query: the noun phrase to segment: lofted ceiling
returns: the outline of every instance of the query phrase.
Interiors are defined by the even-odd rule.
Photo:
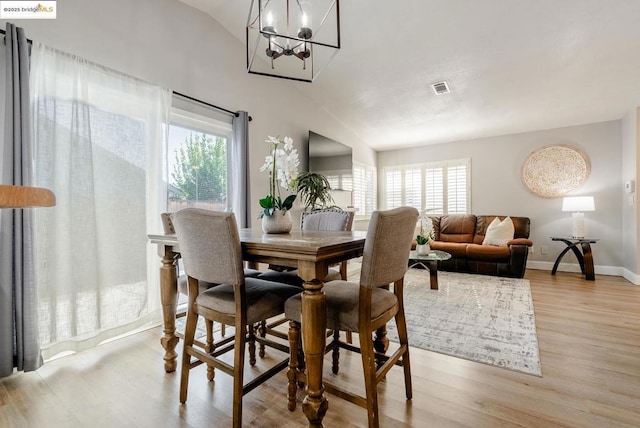
[[[640,102],[640,1],[634,0],[406,0],[399,2],[384,0],[342,0],[340,4],[342,48],[314,83],[291,82],[375,150],[385,150],[547,129],[619,119]],[[244,44],[250,0],[179,0],[209,14]],[[429,85],[442,80],[449,82],[452,93],[435,96]]]

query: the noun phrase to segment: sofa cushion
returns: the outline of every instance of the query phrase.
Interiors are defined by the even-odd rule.
[[[485,216],[477,216],[475,234],[473,243],[478,244],[482,244],[487,229],[490,223],[496,218],[502,220],[507,217],[505,216],[487,215]],[[530,219],[527,217],[518,217],[510,216],[511,219],[514,225],[514,239],[523,238],[529,238],[530,232]]]
[[[500,219],[496,218],[492,221],[487,229],[482,245],[507,246],[508,242],[512,240],[514,236],[514,225],[510,217],[506,217],[504,220],[500,221]]]
[[[438,217],[432,217],[432,219],[436,241],[460,243],[469,243],[473,242],[474,234],[476,230],[476,216],[468,214],[469,215],[445,215]]]
[[[492,262],[510,262],[510,252],[509,247],[505,246],[480,245],[476,244],[469,244],[466,248],[466,257],[470,260]]]

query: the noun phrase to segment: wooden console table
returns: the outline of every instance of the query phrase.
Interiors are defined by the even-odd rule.
[[[555,237],[551,237],[552,241],[559,241],[564,243],[568,246],[559,255],[556,260],[552,270],[552,275],[556,274],[560,261],[569,250],[573,251],[580,265],[581,270],[587,280],[595,280],[594,266],[591,245],[597,243],[598,239],[585,238]],[[578,245],[581,245],[582,252],[578,249]]]

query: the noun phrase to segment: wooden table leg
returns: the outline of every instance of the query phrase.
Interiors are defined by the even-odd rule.
[[[301,297],[302,325],[303,351],[304,351],[307,377],[306,395],[302,404],[302,409],[309,422],[309,427],[323,427],[322,421],[328,409],[328,402],[324,394],[324,389],[322,381],[323,363],[326,340],[326,295],[322,292],[323,282],[317,278],[326,277],[327,266],[301,262],[298,267],[299,274],[304,280],[304,291]]]
[[[581,243],[584,261],[584,269],[583,271],[587,280],[595,281],[595,273],[594,268],[593,257],[591,247],[589,242],[583,242]]]
[[[428,261],[427,264],[430,274],[430,286],[431,290],[438,290],[439,286],[438,287],[437,266],[437,261]]]
[[[177,289],[177,274],[173,251],[166,247],[161,253],[162,259],[162,266],[160,269],[161,300],[164,326],[163,324],[163,331],[164,335],[161,339],[161,344],[165,350],[165,370],[167,373],[175,371],[177,366],[177,353],[175,349],[179,339],[175,334],[175,321],[176,315],[178,294]]]

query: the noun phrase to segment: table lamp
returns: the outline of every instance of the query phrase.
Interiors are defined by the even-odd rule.
[[[573,221],[572,230],[572,238],[584,238],[584,211],[595,211],[594,196],[578,196],[576,197],[567,197],[563,198],[562,211],[566,211],[573,212],[572,217]]]

